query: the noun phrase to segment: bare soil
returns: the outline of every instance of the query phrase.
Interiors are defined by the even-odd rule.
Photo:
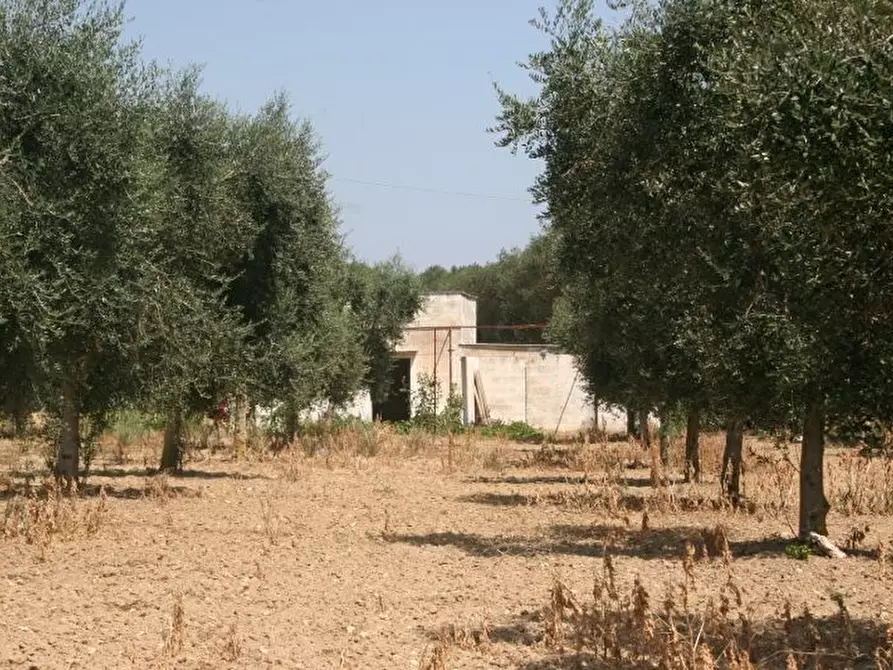
[[[92,533],[47,529],[40,540],[12,530],[13,502],[39,495],[41,481],[33,459],[12,443],[0,443],[0,505],[7,508],[6,538],[0,525],[0,667],[49,668],[377,668],[416,669],[427,655],[428,668],[512,668],[587,667],[573,649],[544,644],[543,614],[556,578],[585,601],[609,547],[623,589],[638,575],[656,604],[671,584],[684,582],[684,545],[700,546],[719,523],[724,527],[731,557],[697,560],[692,596],[703,601],[733,574],[753,622],[777,620],[786,601],[795,614],[808,607],[819,629],[841,615],[834,594],[841,594],[861,645],[880,644],[893,619],[893,569],[884,559],[893,535],[893,510],[880,509],[883,491],[852,501],[883,484],[883,466],[843,465],[829,474],[832,504],[830,536],[842,545],[855,529],[865,533],[847,559],[796,560],[785,555],[796,519],[795,472],[780,458],[762,458],[750,447],[745,481],[753,504],[741,511],[724,508],[717,502],[716,439],[705,448],[706,483],[654,489],[640,449],[625,444],[579,447],[573,459],[560,452],[537,453],[539,448],[486,441],[428,445],[363,457],[347,452],[304,457],[293,452],[240,464],[204,453],[181,476],[153,475],[144,466],[157,456],[157,444],[116,464],[110,453],[101,457],[75,505],[102,516]],[[440,667],[429,656],[439,643],[445,661]],[[783,658],[768,659],[764,667],[784,667]]]

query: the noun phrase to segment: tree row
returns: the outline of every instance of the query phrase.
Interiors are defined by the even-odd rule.
[[[237,114],[201,92],[197,69],[175,73],[143,60],[138,46],[122,41],[122,10],[76,0],[2,0],[0,10],[0,410],[21,420],[35,410],[46,412],[56,446],[55,474],[70,481],[78,475],[82,448],[100,433],[115,408],[134,407],[164,414],[167,427],[162,467],[180,467],[184,416],[213,408],[221,398],[233,398],[237,427],[253,404],[275,405],[282,430],[293,432],[301,410],[320,402],[342,403],[363,387],[379,397],[386,389],[391,343],[420,305],[418,280],[397,260],[369,267],[354,260],[342,243],[335,205],[327,189],[318,140],[309,124],[294,121],[285,95],[275,95],[254,114]],[[244,451],[244,432],[236,432],[236,453]]]
[[[730,435],[722,483],[737,499],[743,429],[802,434],[799,532],[826,534],[827,501],[822,490],[825,435],[855,438],[893,418],[893,39],[893,11],[881,0],[663,0],[657,3],[629,3],[617,28],[597,19],[591,0],[563,0],[533,23],[549,38],[549,47],[524,63],[539,91],[529,100],[499,90],[502,111],[495,128],[500,144],[544,162],[532,192],[546,207],[549,235],[554,238],[556,275],[560,290],[550,331],[576,358],[595,398],[667,416],[674,410],[686,411],[691,434],[706,417],[722,423]],[[689,473],[697,477],[696,442],[688,449]]]

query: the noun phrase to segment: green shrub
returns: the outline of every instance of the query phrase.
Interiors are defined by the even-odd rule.
[[[800,560],[807,560],[810,556],[812,552],[810,546],[807,544],[799,542],[795,542],[786,546],[785,553],[788,557]]]
[[[479,433],[485,437],[493,437],[505,439],[516,442],[539,443],[545,441],[545,434],[539,430],[522,421],[517,421],[508,423],[496,422],[486,427],[479,429]]]

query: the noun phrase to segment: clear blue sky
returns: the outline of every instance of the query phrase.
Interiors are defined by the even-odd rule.
[[[553,5],[549,0],[127,0],[128,37],[142,37],[145,56],[180,67],[193,63],[204,64],[204,90],[243,111],[254,111],[277,89],[289,93],[295,116],[310,119],[324,144],[332,192],[341,209],[342,228],[351,249],[364,261],[384,260],[397,252],[416,270],[434,264],[448,266],[492,260],[503,247],[523,246],[540,225],[527,190],[540,167],[527,158],[493,146],[495,137],[485,131],[499,110],[491,84],[494,80],[514,91],[530,93],[535,89],[515,63],[545,45],[544,37],[528,23],[541,4]],[[451,194],[361,184],[357,181],[446,192]],[[493,198],[462,196],[457,192],[497,196]]]

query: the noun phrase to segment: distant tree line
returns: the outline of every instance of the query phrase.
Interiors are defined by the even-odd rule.
[[[285,426],[294,431],[297,413],[317,402],[343,403],[364,386],[377,396],[386,390],[390,347],[421,304],[419,280],[398,260],[369,267],[351,258],[342,241],[317,138],[309,124],[294,121],[285,95],[275,95],[254,114],[235,113],[201,91],[197,69],[173,72],[141,59],[139,46],[122,42],[123,8],[72,0],[0,0],[0,410],[22,424],[31,411],[45,411],[54,438],[56,475],[69,482],[78,476],[83,446],[98,435],[115,409],[134,407],[163,414],[167,421],[162,467],[180,467],[185,416],[213,408],[222,397],[234,399],[236,456],[245,449],[245,421],[251,404],[280,405]]]
[[[420,274],[421,283],[426,291],[460,291],[473,295],[477,300],[477,323],[482,326],[508,326],[545,325],[551,319],[554,299],[558,296],[558,287],[554,279],[552,238],[544,233],[532,238],[528,245],[522,249],[502,250],[495,261],[483,265],[477,264],[452,267],[448,270],[438,265],[429,267]],[[478,342],[534,344],[548,341],[544,329],[494,329],[480,328],[477,334]]]
[[[697,441],[698,425],[709,418],[728,429],[722,484],[732,500],[738,501],[743,429],[802,435],[799,533],[827,533],[823,467],[826,434],[856,441],[893,419],[893,46],[893,12],[884,0],[668,0],[628,3],[626,20],[613,29],[595,16],[592,0],[560,0],[554,13],[544,11],[536,22],[551,44],[525,64],[540,92],[527,100],[499,90],[502,111],[495,127],[501,144],[545,163],[532,192],[547,209],[548,235],[554,242],[554,281],[560,288],[550,328],[552,336],[574,355],[594,397],[665,417],[673,410],[686,413],[688,427],[687,474],[698,478]]]

